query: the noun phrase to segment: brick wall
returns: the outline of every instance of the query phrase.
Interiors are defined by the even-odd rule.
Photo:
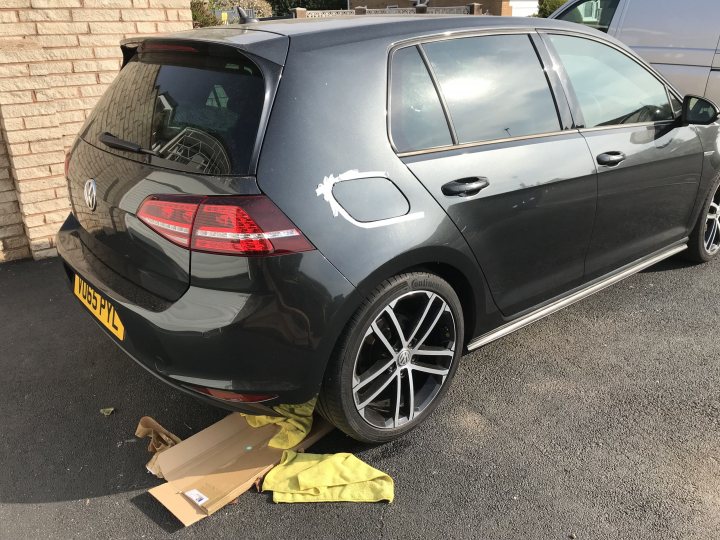
[[[192,27],[189,0],[0,0],[0,262],[30,256],[40,258],[55,255],[54,236],[70,210],[64,171],[64,157],[89,112],[118,72],[121,56],[118,41],[127,37],[185,30]]]
[[[489,13],[493,15],[506,16],[513,16],[513,11],[509,0],[484,0],[481,2],[483,5],[483,9],[489,11]]]
[[[17,200],[14,184],[10,174],[10,166],[6,143],[0,129],[0,261],[28,257],[30,253]]]

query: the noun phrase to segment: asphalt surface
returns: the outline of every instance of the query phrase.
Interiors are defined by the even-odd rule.
[[[720,313],[720,261],[695,267],[672,259],[464,358],[446,399],[428,421],[400,441],[378,447],[363,446],[335,431],[311,449],[318,452],[350,451],[395,478],[396,500],[391,504],[274,505],[269,494],[250,492],[204,521],[185,529],[145,491],[161,481],[145,472],[146,444],[132,437],[139,417],[149,415],[183,438],[220,419],[225,414],[164,386],[124,356],[98,329],[71,294],[58,261],[0,264],[0,537],[5,538],[353,538],[650,538],[719,538],[720,532],[720,364],[718,320]],[[98,413],[101,407],[116,407],[110,418]]]

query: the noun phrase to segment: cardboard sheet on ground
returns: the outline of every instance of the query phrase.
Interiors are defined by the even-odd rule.
[[[146,466],[147,469],[158,477],[162,478],[162,475],[156,470],[155,463],[158,458],[160,453],[173,446],[180,443],[181,439],[167,430],[153,419],[146,416],[141,418],[135,432],[135,436],[139,438],[149,437],[150,441],[148,447],[148,451],[154,454]]]
[[[280,461],[284,450],[267,447],[267,443],[278,431],[279,427],[272,425],[256,428],[251,427],[240,413],[233,413],[216,423],[157,455],[152,464],[151,472],[166,479],[166,483],[149,490],[150,494],[161,503],[186,526],[190,525],[214,513],[246,491]],[[333,429],[326,421],[316,416],[310,434],[292,450],[303,451]]]

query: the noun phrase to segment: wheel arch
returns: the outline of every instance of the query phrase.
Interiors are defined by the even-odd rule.
[[[474,333],[477,318],[477,300],[474,289],[466,275],[461,271],[452,265],[442,262],[427,262],[409,268],[399,273],[423,272],[427,272],[438,276],[447,282],[453,289],[456,293],[460,302],[463,312],[463,318],[464,326],[466,330],[464,339],[463,348],[471,341],[469,335]]]
[[[356,294],[352,301],[352,306],[347,312],[347,320],[358,310],[367,296],[384,281],[394,276],[411,272],[427,272],[437,275],[449,283],[458,295],[463,311],[463,320],[465,328],[464,346],[483,329],[494,326],[500,319],[500,315],[492,299],[484,277],[473,256],[451,247],[443,246],[423,247],[406,252],[390,260],[370,273],[357,285]],[[334,339],[336,345],[342,338],[346,324],[345,323]]]

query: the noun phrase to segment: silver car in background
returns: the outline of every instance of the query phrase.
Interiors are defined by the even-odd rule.
[[[674,0],[571,0],[552,14],[551,18],[584,24],[607,33],[628,45],[660,72],[683,93],[704,96],[720,104],[720,0],[688,0],[681,2]]]

